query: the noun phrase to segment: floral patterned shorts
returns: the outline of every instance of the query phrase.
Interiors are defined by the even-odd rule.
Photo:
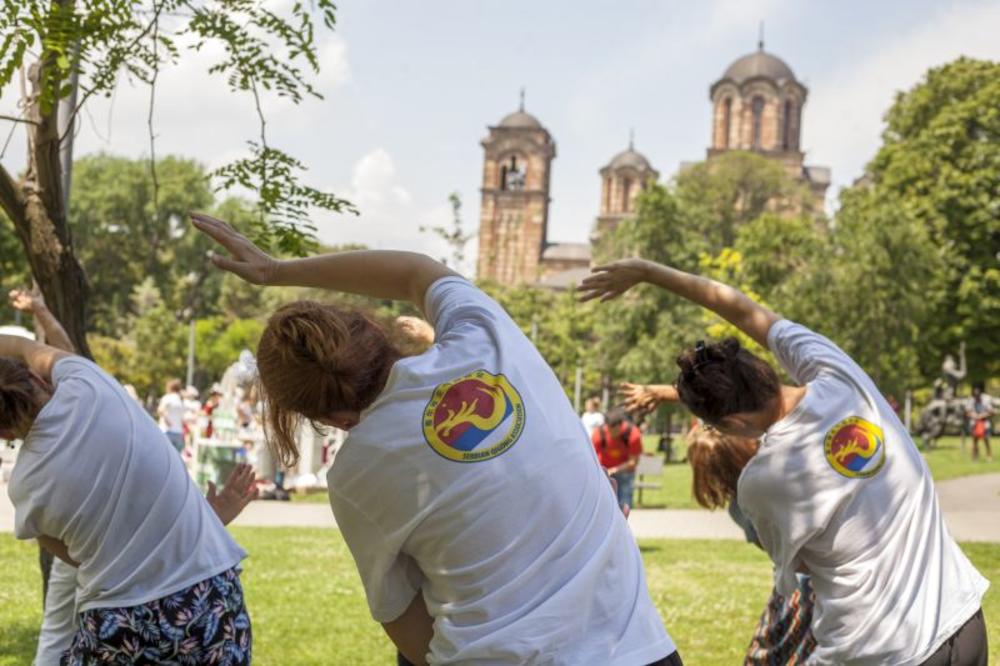
[[[98,664],[168,664],[178,666],[212,665],[239,666],[250,664],[252,643],[251,624],[245,605],[238,569],[234,568],[169,596],[141,605],[122,608],[103,608],[84,611],[79,616],[80,625],[70,649],[61,659],[61,666],[88,666]]]

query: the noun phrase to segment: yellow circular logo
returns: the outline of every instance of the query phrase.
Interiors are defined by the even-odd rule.
[[[519,394],[504,375],[479,370],[452,381],[438,385],[423,413],[423,431],[426,441],[437,453],[450,460],[461,462],[478,462],[499,456],[511,447],[524,431],[525,413],[523,402]]]
[[[868,478],[877,474],[885,463],[885,444],[883,432],[881,428],[859,417],[850,417],[841,421],[830,430],[825,439],[825,453],[827,461],[840,474],[849,478]]]

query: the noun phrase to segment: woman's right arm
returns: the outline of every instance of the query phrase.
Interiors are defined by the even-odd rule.
[[[644,282],[658,286],[711,310],[734,325],[767,349],[767,335],[770,327],[780,319],[775,313],[754,301],[737,289],[712,280],[642,259],[625,259],[594,268],[592,274],[584,279],[579,289],[583,292],[582,301],[597,298],[608,301],[620,295],[636,284]]]
[[[18,336],[0,335],[0,356],[18,359],[22,361],[34,372],[46,381],[51,381],[52,368],[59,359],[74,355],[65,351]]]
[[[227,270],[254,284],[320,288],[368,296],[376,298],[408,301],[422,308],[425,294],[430,285],[440,278],[457,274],[442,264],[422,254],[402,251],[358,251],[329,254],[301,259],[279,260],[272,258],[226,223],[206,215],[191,213],[194,226],[217,242],[229,252],[230,256],[213,255],[212,260],[217,267]]]

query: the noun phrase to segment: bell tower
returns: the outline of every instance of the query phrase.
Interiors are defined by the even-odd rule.
[[[481,205],[477,275],[481,279],[489,279],[508,285],[535,283],[540,276],[540,265],[546,242],[547,231],[551,161],[556,156],[556,145],[550,134],[535,117],[524,111],[524,94],[522,89],[519,110],[504,117],[498,125],[489,127],[489,134],[481,143],[485,152],[481,190]]]

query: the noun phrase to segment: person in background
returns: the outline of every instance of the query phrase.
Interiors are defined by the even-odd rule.
[[[992,462],[993,459],[989,439],[992,429],[992,421],[995,411],[992,398],[984,392],[984,385],[981,381],[973,385],[972,394],[968,400],[966,412],[972,441],[972,460],[979,460],[979,441],[983,442],[987,461]]]
[[[198,424],[202,411],[202,403],[198,398],[200,393],[196,387],[190,385],[182,390],[181,394],[184,407],[184,428],[185,440],[189,445],[193,444],[198,431]]]
[[[592,436],[595,430],[599,427],[605,425],[605,417],[601,410],[601,400],[597,397],[591,397],[585,401],[585,410],[581,417],[581,420],[587,432],[588,436]]]
[[[596,428],[591,435],[591,440],[600,462],[611,478],[615,480],[618,503],[622,510],[632,506],[633,500],[635,470],[642,452],[642,443],[641,434],[638,427],[629,422],[627,413],[622,407],[615,407],[606,415],[607,423]]]
[[[159,402],[157,411],[160,421],[160,426],[172,445],[179,453],[183,452],[185,444],[184,435],[184,429],[185,409],[184,400],[181,394],[182,382],[178,379],[169,379],[166,384],[166,392]]]
[[[201,435],[206,438],[211,438],[214,433],[213,414],[221,402],[222,394],[221,387],[217,384],[213,384],[209,392],[209,394],[202,408],[202,412],[206,420],[206,425]]]

